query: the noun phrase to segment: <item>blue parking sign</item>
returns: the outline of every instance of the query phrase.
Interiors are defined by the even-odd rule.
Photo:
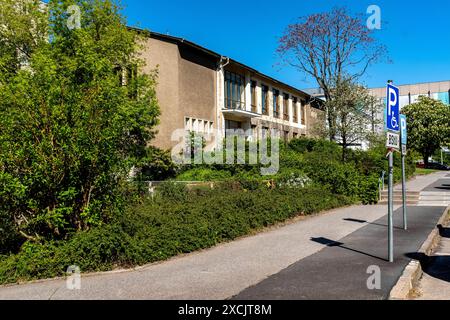
[[[401,141],[402,145],[407,145],[407,119],[406,115],[400,115],[401,131]]]
[[[400,97],[398,88],[388,83],[387,90],[387,105],[386,126],[388,130],[396,132],[400,132],[400,112],[399,103]]]

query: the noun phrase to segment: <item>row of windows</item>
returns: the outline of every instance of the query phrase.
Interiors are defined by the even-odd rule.
[[[450,104],[450,90],[447,92],[443,92],[433,93],[429,91],[427,94],[417,94],[413,95],[409,93],[407,95],[403,95],[399,97],[399,101],[400,109],[408,105],[418,102],[420,96],[427,96],[430,98],[440,101],[445,104]],[[383,98],[382,100],[384,104],[385,106],[386,104],[387,98]]]
[[[227,109],[245,110],[245,78],[237,74],[226,71],[225,74],[225,84],[226,88],[225,93],[226,91],[225,105]]]
[[[213,132],[213,122],[205,120],[196,119],[188,117],[186,117],[185,120],[185,130],[188,131],[197,133],[210,134]]]
[[[241,110],[245,110],[245,78],[242,76],[225,70],[225,107],[228,109]],[[282,99],[280,99],[280,90],[273,88],[272,91],[272,97],[273,117],[289,121],[289,113],[288,102],[291,95],[283,92]],[[261,103],[263,115],[269,115],[269,88],[267,85],[261,84],[261,91],[262,99]],[[251,111],[257,114],[257,81],[252,80],[250,84],[251,87],[250,92],[251,97],[250,98]],[[299,123],[297,106],[298,100],[297,96],[292,98],[294,108],[293,113],[293,119],[294,123]],[[306,111],[305,108],[305,102],[301,101],[300,111],[301,113],[301,124],[305,124]],[[283,114],[281,114],[281,110],[283,110]]]

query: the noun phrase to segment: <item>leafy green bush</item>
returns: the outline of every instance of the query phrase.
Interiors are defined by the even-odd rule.
[[[293,168],[295,169],[285,169],[275,176],[275,181],[278,187],[290,187],[288,188],[294,187],[301,188],[310,186],[312,184],[312,180],[301,170]]]
[[[306,159],[306,167],[305,169],[308,177],[312,179],[314,182],[327,188],[334,193],[350,196],[354,196],[358,194],[360,175],[353,165],[347,164],[324,158],[319,154],[309,154]]]
[[[270,190],[262,188],[255,191],[237,191],[217,188],[200,194],[191,193],[181,202],[172,195],[180,193],[175,184],[167,184],[160,195],[132,208],[115,218],[112,223],[84,232],[79,232],[67,241],[57,241],[40,244],[25,243],[19,253],[0,260],[0,284],[58,276],[63,276],[68,266],[77,265],[84,272],[109,270],[117,266],[128,267],[163,260],[175,255],[213,246],[220,242],[232,240],[245,235],[254,230],[269,226],[300,214],[307,215],[329,209],[352,204],[352,199],[318,188],[286,188]]]
[[[248,190],[253,191],[257,190],[263,187],[264,182],[260,179],[252,178],[249,178],[245,179],[239,179],[238,181],[241,186],[244,190]]]
[[[359,183],[359,190],[358,194],[359,198],[363,204],[369,205],[370,204],[374,204],[378,203],[379,199],[379,177],[375,174],[368,176],[361,176]]]
[[[9,34],[2,33],[0,56],[3,65],[6,60],[9,66],[0,72],[0,170],[0,211],[6,210],[7,214],[2,216],[14,224],[23,240],[32,238],[36,241],[66,238],[76,231],[87,230],[107,222],[115,211],[120,209],[124,200],[121,188],[126,181],[131,168],[145,155],[145,150],[156,132],[152,129],[158,124],[159,109],[155,91],[157,75],[156,69],[147,73],[139,72],[144,66],[144,61],[137,56],[142,35],[130,30],[124,23],[120,8],[110,0],[98,1],[84,1],[80,7],[84,27],[67,32],[67,20],[66,9],[74,0],[49,1],[46,10],[48,17],[43,20],[42,10],[32,8],[39,5],[39,1],[30,1],[28,10],[16,10],[14,1],[2,1],[2,18],[5,12],[15,12],[15,19],[2,19],[2,26],[11,30]],[[26,23],[14,23],[14,21],[30,21],[36,34],[20,44],[29,63],[29,68],[21,68],[21,57],[16,50],[2,50],[17,41],[16,35],[30,33]],[[125,87],[119,79],[119,75],[128,69],[136,69]],[[42,28],[38,34],[39,22],[43,22]]]
[[[180,174],[177,178],[177,180],[182,181],[222,181],[231,178],[232,174],[228,171],[222,170],[215,170],[211,168],[206,168],[199,166],[201,167],[195,167]]]
[[[170,182],[165,182],[159,185],[157,189],[158,192],[160,196],[166,199],[172,200],[175,201],[184,201],[186,200],[188,195],[188,191],[186,186],[184,183],[180,183],[172,182],[168,181]]]
[[[137,165],[138,171],[136,175],[136,180],[141,181],[162,181],[167,179],[174,178],[179,170],[179,166],[175,164],[172,160],[171,153],[168,151],[162,150],[155,147],[150,147],[146,150],[147,156],[140,160]]]

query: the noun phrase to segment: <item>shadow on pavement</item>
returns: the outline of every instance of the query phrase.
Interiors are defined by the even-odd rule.
[[[350,248],[345,246],[344,243],[339,242],[329,239],[323,237],[313,238],[315,237],[311,238],[311,241],[324,245],[328,247],[336,247],[351,251],[357,253],[367,256],[377,259],[381,260],[386,261],[386,259],[367,253],[356,249]]]
[[[437,227],[439,231],[440,236],[444,238],[450,238],[450,228],[443,227],[442,225],[438,225],[438,227]]]
[[[355,219],[351,218],[344,218],[346,219],[342,219],[345,221],[358,223],[372,225],[384,227],[388,228],[386,224],[381,224],[373,222],[369,222],[364,220]],[[394,229],[404,230],[403,229],[403,228],[398,227],[394,227]]]
[[[429,256],[423,253],[410,253],[405,255],[407,257],[420,262],[423,272],[434,278],[438,279],[443,281],[450,282],[450,256]]]

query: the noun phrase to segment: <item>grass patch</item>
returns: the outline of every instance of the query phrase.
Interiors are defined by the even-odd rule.
[[[429,169],[421,168],[417,168],[415,172],[415,175],[418,176],[422,176],[432,174],[438,172],[439,172],[439,170]]]

